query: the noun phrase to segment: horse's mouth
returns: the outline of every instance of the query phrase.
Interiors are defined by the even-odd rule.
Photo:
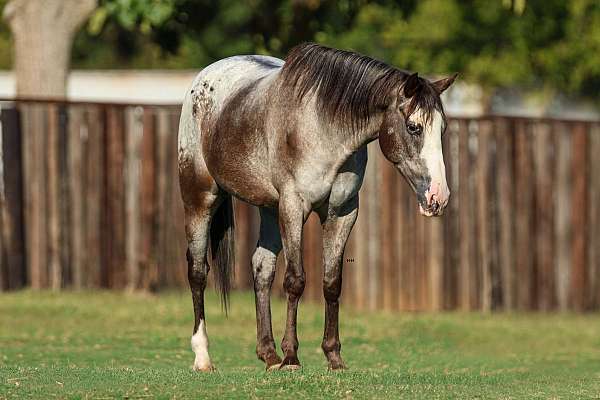
[[[430,205],[424,204],[421,202],[419,202],[419,211],[421,215],[429,217],[438,216],[439,216],[443,215],[444,207],[441,206],[437,201],[433,201]]]

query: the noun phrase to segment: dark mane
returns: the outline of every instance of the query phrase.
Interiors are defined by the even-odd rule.
[[[338,122],[348,122],[355,126],[360,125],[369,119],[374,110],[386,104],[390,96],[397,93],[408,76],[408,73],[383,62],[354,52],[335,49],[312,43],[306,43],[293,48],[288,55],[282,70],[283,83],[293,88],[297,99],[302,99],[308,92],[315,91],[317,98],[317,107],[332,120]],[[428,118],[436,110],[442,110],[439,94],[427,80],[423,79],[423,86],[418,95],[414,96],[407,108],[409,115],[417,108],[425,109]]]

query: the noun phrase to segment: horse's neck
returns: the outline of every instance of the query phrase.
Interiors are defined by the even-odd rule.
[[[367,123],[359,127],[339,127],[335,131],[340,143],[350,154],[354,153],[367,144],[377,139],[382,122],[383,116],[379,114],[370,117]]]

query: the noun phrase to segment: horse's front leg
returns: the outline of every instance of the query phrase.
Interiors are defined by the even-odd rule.
[[[288,297],[286,328],[281,345],[284,356],[281,366],[282,369],[295,369],[301,367],[297,355],[298,344],[297,333],[297,306],[305,286],[305,275],[302,263],[302,228],[306,217],[310,210],[306,208],[301,198],[295,192],[287,193],[280,197],[279,208],[279,223],[286,264],[286,271],[284,279],[284,288]]]
[[[324,268],[323,289],[325,301],[325,322],[322,348],[328,361],[329,368],[333,370],[346,368],[340,354],[341,348],[338,325],[339,304],[338,300],[341,293],[343,257],[346,243],[358,214],[358,194],[340,207],[331,207],[327,210],[326,215],[321,215],[323,230],[323,264]]]

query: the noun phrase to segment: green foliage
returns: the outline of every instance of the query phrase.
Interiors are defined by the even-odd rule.
[[[5,6],[8,2],[8,0],[0,0],[0,70],[5,69],[10,69],[12,65],[12,43],[9,28],[2,18],[2,14]]]
[[[335,46],[348,47],[384,58],[401,67],[426,73],[445,73],[460,71],[463,78],[490,88],[501,86],[519,86],[532,89],[554,89],[569,93],[600,98],[600,3],[594,0],[506,0],[500,1],[478,0],[422,0],[409,9],[394,5],[373,3],[362,7],[350,29],[340,34],[322,37],[325,42]]]
[[[124,28],[130,30],[137,28],[142,32],[147,34],[154,28],[161,26],[173,15],[175,3],[173,0],[104,0],[92,16],[88,26],[90,33],[95,34],[99,34],[108,17],[113,17]]]
[[[232,311],[228,319],[221,313],[218,295],[208,292],[206,313],[212,358],[218,368],[216,373],[200,374],[191,371],[193,356],[189,346],[193,314],[189,292],[165,294],[156,296],[103,292],[66,292],[62,293],[22,291],[0,295],[0,398],[207,398],[383,399],[414,398],[431,399],[512,398],[596,398],[600,392],[600,382],[598,378],[600,318],[597,314],[501,314],[490,315],[458,313],[428,314],[361,312],[342,307],[340,320],[343,354],[349,370],[337,373],[329,373],[320,347],[323,325],[323,307],[309,303],[301,304],[298,319],[302,371],[267,373],[255,354],[256,328],[253,292],[235,292],[232,297]],[[285,305],[280,299],[273,299],[274,334],[278,341],[284,329]]]
[[[516,86],[551,93],[558,91],[600,99],[600,2],[596,0],[381,0],[374,1],[358,0],[327,1],[323,0],[219,0],[101,0],[100,5],[86,26],[75,39],[73,62],[75,68],[200,68],[218,59],[235,54],[256,53],[283,57],[292,46],[305,41],[314,41],[334,46],[353,49],[382,59],[400,67],[431,75],[460,72],[462,80],[479,83],[487,89]],[[0,23],[0,68],[10,64],[10,44],[6,27]]]

